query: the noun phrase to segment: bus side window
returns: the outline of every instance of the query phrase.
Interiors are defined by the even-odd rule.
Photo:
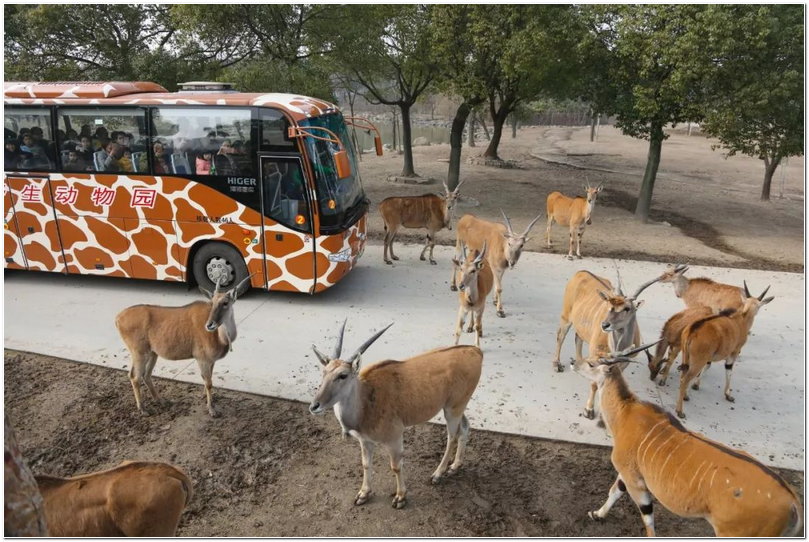
[[[294,141],[288,138],[288,130],[289,123],[285,116],[279,111],[271,108],[260,108],[261,134],[261,151],[273,151],[290,152],[296,150],[296,146]]]
[[[5,170],[27,170],[54,171],[56,153],[51,128],[51,114],[49,109],[37,107],[17,107],[7,106],[4,111],[5,137]],[[10,128],[15,127],[16,131]]]

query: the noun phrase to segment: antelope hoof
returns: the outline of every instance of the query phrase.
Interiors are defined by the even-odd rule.
[[[591,520],[600,522],[604,519],[597,515],[597,511],[588,511],[588,516]]]
[[[148,410],[145,408],[139,408],[138,411],[140,415],[144,417],[148,417],[152,415],[152,413]]]
[[[683,400],[686,401],[690,401],[690,397],[688,395],[684,395],[686,396],[683,396]]]
[[[450,466],[449,470],[446,472],[446,476],[452,476],[456,475],[459,471],[460,467],[460,465],[454,467]]]
[[[594,409],[585,409],[584,414],[586,418],[591,420],[595,418],[594,413]]]
[[[730,394],[726,394],[725,397],[727,401],[731,402],[735,402],[735,398],[731,395]]]
[[[391,258],[396,261],[400,260],[398,259],[400,258],[396,256],[392,254],[391,253]]]
[[[437,261],[433,259],[431,259],[430,262],[431,265],[437,265]]]
[[[506,314],[503,309],[498,309],[496,313],[498,317],[503,318],[507,317],[506,316]]]
[[[559,373],[564,372],[564,367],[561,363],[557,362],[554,362],[553,365],[554,369]]]
[[[597,427],[601,428],[605,428],[606,426],[604,420],[600,416],[597,422]]]
[[[686,416],[684,412],[682,411],[677,411],[676,413],[679,418],[682,419],[686,419]]]
[[[658,382],[658,385],[661,386],[665,386],[666,384],[666,380],[665,378],[661,378]]]
[[[219,412],[211,406],[211,407],[208,408],[208,412],[211,417],[214,418],[218,418],[219,416]]]
[[[469,326],[465,331],[467,332],[465,333],[472,333],[474,330],[473,326]]]
[[[570,254],[569,253],[566,257],[567,259],[572,261],[574,259],[572,255]]]
[[[698,390],[700,389],[700,385],[697,383],[693,383],[691,386],[692,390]]]
[[[582,259],[582,256],[579,254],[577,254],[576,257],[578,259]]]
[[[451,284],[450,286],[450,290],[453,291],[457,291],[457,286],[455,284]]]
[[[419,261],[425,261],[426,259],[426,257],[422,254],[419,259],[421,260]]]
[[[393,265],[393,262],[391,260],[385,259],[384,262],[388,265]]]
[[[365,504],[369,500],[371,492],[364,493],[360,491],[355,499],[354,504],[355,506],[359,506]]]
[[[443,476],[438,474],[435,474],[431,476],[431,482],[433,485],[437,485],[441,483],[443,478]]]
[[[407,503],[407,501],[406,496],[400,496],[396,495],[392,501],[392,507],[396,509],[401,509],[405,507]]]

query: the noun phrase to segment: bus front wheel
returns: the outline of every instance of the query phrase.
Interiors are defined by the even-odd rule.
[[[248,275],[248,269],[241,255],[234,247],[221,243],[210,243],[201,247],[195,255],[193,261],[193,274],[198,285],[212,292],[216,287],[216,281],[222,281],[221,290],[227,290],[241,283]],[[236,294],[241,295],[250,288],[249,281],[243,284]]]

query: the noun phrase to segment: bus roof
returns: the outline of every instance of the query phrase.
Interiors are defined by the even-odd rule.
[[[161,86],[150,82],[4,82],[4,104],[9,105],[213,105],[250,106],[274,107],[285,111],[297,121],[331,112],[339,111],[335,104],[314,98],[294,94],[274,93],[207,92],[184,91],[171,93]]]

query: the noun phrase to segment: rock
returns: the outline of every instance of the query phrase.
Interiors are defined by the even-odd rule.
[[[396,183],[425,185],[430,184],[435,184],[437,181],[433,178],[416,176],[418,177],[406,177],[394,175],[390,175],[385,179],[389,182]]]
[[[412,146],[429,146],[430,144],[429,140],[425,137],[421,136],[416,138],[412,141]]]

